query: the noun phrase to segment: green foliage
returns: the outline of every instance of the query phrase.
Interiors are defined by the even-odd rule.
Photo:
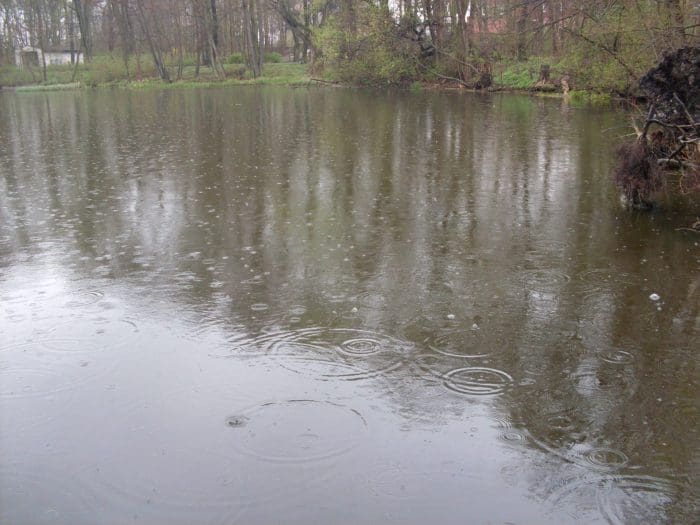
[[[245,61],[243,55],[239,52],[235,52],[237,53],[232,53],[228,58],[226,62],[228,64],[243,64]]]
[[[658,61],[664,48],[671,43],[665,41],[668,35],[661,33],[653,37],[652,19],[658,22],[658,17],[663,14],[663,9],[649,2],[641,1],[636,4],[636,9],[625,9],[621,6],[612,6],[598,17],[595,23],[586,24],[580,31],[580,36],[573,33],[559,64],[560,70],[568,74],[574,87],[590,91],[627,93],[634,89],[639,78]]]
[[[415,93],[419,93],[423,91],[423,87],[420,81],[415,81],[411,83],[410,88],[410,92]]]
[[[276,52],[269,52],[264,55],[264,62],[267,63],[281,63],[283,58],[281,54]]]
[[[526,70],[508,69],[499,77],[498,82],[503,86],[516,89],[526,89],[532,87],[536,82],[536,78],[533,78],[532,74]]]
[[[183,56],[183,66],[188,67],[192,67],[196,66],[197,59],[196,55],[189,54]],[[177,62],[173,65],[177,66]]]
[[[263,73],[263,77],[272,78],[283,78],[299,80],[300,79],[309,79],[306,65],[297,63],[281,63],[277,64],[269,64],[265,66]]]
[[[94,57],[90,63],[79,69],[80,73],[80,80],[89,85],[95,85],[103,83],[113,82],[127,77],[126,69],[123,60],[117,58],[110,55],[102,55]]]
[[[494,79],[495,83],[506,88],[517,89],[530,89],[536,84],[539,78],[541,67],[544,63],[550,65],[550,77],[553,82],[560,76],[560,67],[552,57],[533,57],[528,58],[526,62],[505,61],[500,63],[496,69],[501,72],[494,71]]]
[[[558,66],[563,71],[567,73],[571,80],[571,84],[577,89],[596,91],[603,91],[625,93],[636,82],[636,78],[632,78],[622,65],[617,61],[608,56],[596,54],[589,44],[573,46],[563,58]],[[643,75],[643,70],[639,70],[638,76]]]
[[[31,72],[25,69],[20,69],[14,66],[2,66],[0,69],[0,86],[4,86],[13,87],[31,84],[34,83],[41,78],[41,72],[36,70],[33,77]]]
[[[402,38],[394,21],[388,12],[371,4],[367,4],[356,11],[357,20],[355,25],[363,31],[353,31],[335,17],[331,18],[314,33],[314,45],[320,55],[317,63],[329,77],[344,82],[366,85],[406,84],[416,79],[419,75],[415,44]]]

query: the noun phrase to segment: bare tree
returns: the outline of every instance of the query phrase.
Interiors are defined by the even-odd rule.
[[[245,38],[245,45],[246,61],[255,79],[262,75],[262,51],[260,45],[258,30],[259,28],[257,17],[257,0],[241,0],[241,5],[243,30]]]

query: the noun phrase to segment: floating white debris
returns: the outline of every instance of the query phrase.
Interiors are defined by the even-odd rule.
[[[660,296],[656,293],[652,293],[649,297],[650,300],[654,301],[658,301],[660,300]]]
[[[353,307],[351,311],[352,313],[356,313],[358,312],[358,308],[357,307]]]
[[[455,319],[455,315],[453,314],[447,314],[446,318],[449,320],[453,320]]]

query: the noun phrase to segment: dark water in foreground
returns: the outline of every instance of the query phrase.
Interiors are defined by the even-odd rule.
[[[497,96],[242,88],[139,93],[116,91],[0,95],[0,524],[23,524],[516,523],[693,523],[699,514],[700,434],[700,235],[676,230],[696,218],[688,214],[636,215],[621,211],[609,182],[610,152],[629,119],[619,111],[569,108],[560,101]]]

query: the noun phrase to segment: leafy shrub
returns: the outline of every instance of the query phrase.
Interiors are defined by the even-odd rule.
[[[276,52],[269,52],[264,55],[264,62],[267,63],[281,63],[283,58],[281,54]]]
[[[370,4],[358,12],[357,26],[364,28],[361,34],[348,31],[338,19],[332,18],[314,34],[314,45],[319,52],[316,66],[324,69],[327,75],[341,81],[369,85],[406,84],[418,77],[418,65],[417,48],[414,43],[399,34],[399,29],[387,11]]]
[[[527,89],[531,88],[538,82],[542,65],[546,64],[550,65],[550,78],[553,82],[560,75],[561,70],[558,64],[550,57],[529,57],[527,61],[523,62],[506,62],[500,67],[504,68],[500,74],[495,76],[495,80],[502,86],[515,89]]]
[[[99,55],[94,57],[90,63],[85,65],[82,72],[81,79],[88,84],[93,85],[111,82],[127,78],[127,72],[122,60],[110,55]]]
[[[532,87],[536,83],[536,79],[532,77],[531,73],[525,69],[519,71],[511,69],[507,69],[500,77],[500,83],[505,86],[517,89],[526,89]]]
[[[244,63],[244,58],[241,52],[236,52],[231,54],[228,58],[226,62],[229,64],[240,64]]]

